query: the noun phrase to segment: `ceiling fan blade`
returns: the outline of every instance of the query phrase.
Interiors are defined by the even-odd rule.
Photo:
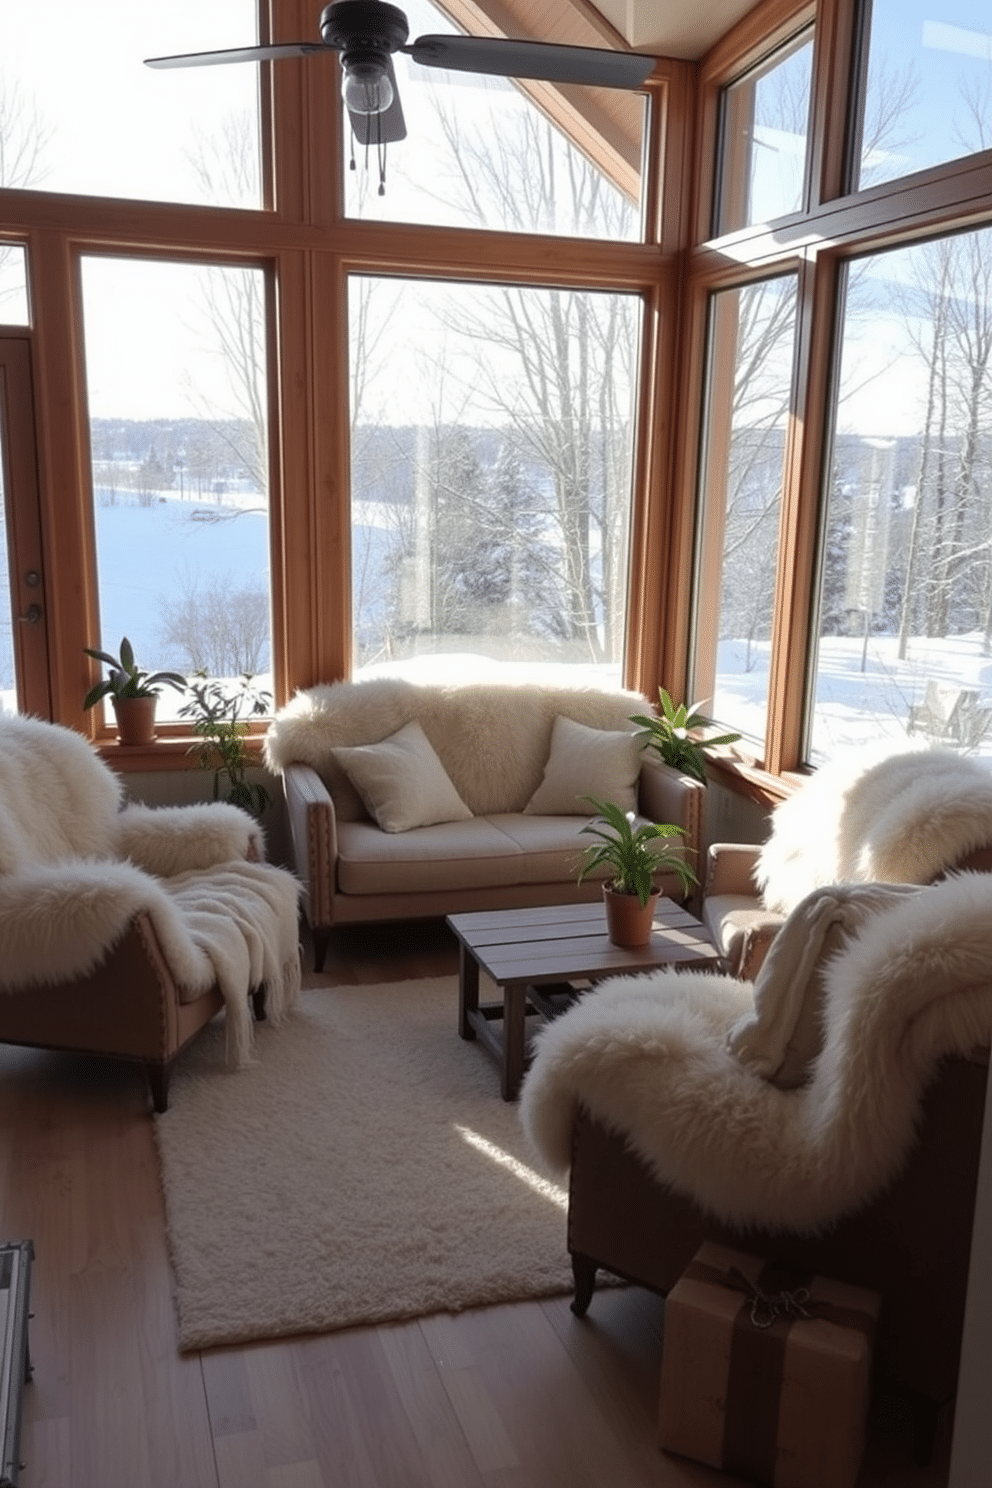
[[[291,57],[297,57],[329,50],[327,44],[320,42],[299,42],[293,43],[267,45],[145,59],[145,65],[159,69],[182,68],[231,63],[276,60]]]
[[[389,59],[386,70],[393,89],[393,101],[382,114],[365,114],[347,110],[356,141],[360,144],[373,146],[398,142],[406,138],[407,131],[399,96],[398,84],[391,59]]]
[[[558,83],[630,89],[638,88],[654,69],[657,59],[640,54],[537,42],[458,35],[427,35],[400,49],[422,65],[502,76],[527,78]]]

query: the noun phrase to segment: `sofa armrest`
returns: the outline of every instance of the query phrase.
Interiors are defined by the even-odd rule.
[[[639,813],[654,822],[671,824],[683,828],[684,836],[679,840],[685,848],[685,861],[699,880],[702,876],[704,786],[698,780],[666,764],[649,751],[644,751],[638,785]],[[687,897],[690,904],[696,904],[699,890],[695,887]]]
[[[765,909],[754,875],[760,851],[758,844],[712,843],[708,849],[702,901],[701,918],[723,958],[725,968],[730,974],[752,981],[757,977],[769,948],[784,920],[784,916]]]
[[[725,895],[748,896],[760,902],[760,893],[754,877],[761,848],[756,844],[721,843],[710,844],[707,855],[704,891],[706,895],[721,896]]]
[[[642,761],[638,784],[639,812],[654,822],[671,824],[684,828],[686,847],[691,847],[697,854],[701,851],[703,807],[705,787],[696,779],[677,770],[645,751]]]
[[[332,923],[332,905],[336,874],[337,844],[336,815],[333,799],[317,771],[301,763],[290,763],[283,768],[282,777],[290,830],[294,870],[303,885],[308,918],[312,928],[326,927]]]

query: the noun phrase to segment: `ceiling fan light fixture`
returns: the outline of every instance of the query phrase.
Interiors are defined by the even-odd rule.
[[[378,53],[352,54],[343,56],[342,98],[349,111],[357,114],[373,115],[385,112],[394,101],[394,91],[388,73],[386,56]]]

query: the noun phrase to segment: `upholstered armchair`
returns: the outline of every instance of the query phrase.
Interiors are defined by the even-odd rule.
[[[928,887],[852,885],[814,891],[785,921],[755,984],[725,975],[667,971],[603,982],[537,1037],[536,1055],[521,1092],[521,1115],[538,1156],[555,1173],[569,1172],[567,1240],[575,1277],[574,1311],[582,1316],[591,1302],[598,1267],[666,1294],[707,1239],[877,1291],[883,1300],[876,1354],[881,1367],[910,1391],[917,1404],[918,1456],[927,1456],[940,1408],[953,1398],[957,1380],[992,1026],[992,875],[965,872]]]
[[[945,749],[903,744],[852,762],[842,760],[822,767],[771,813],[769,838],[763,845],[712,843],[708,849],[703,884],[701,917],[723,957],[726,970],[749,980],[757,976],[771,943],[789,912],[814,888],[840,882],[888,882],[930,883],[949,871],[992,869],[992,773],[977,761]]]
[[[262,831],[248,814],[222,803],[154,809],[122,803],[122,783],[81,734],[25,716],[0,718],[0,1041],[138,1060],[147,1070],[155,1110],[166,1109],[170,1066],[185,1045],[223,1009],[226,1018],[228,1063],[236,1066],[249,1059],[253,1014],[263,1010],[276,1023],[285,1015],[299,986],[298,885],[292,875],[263,861]]]

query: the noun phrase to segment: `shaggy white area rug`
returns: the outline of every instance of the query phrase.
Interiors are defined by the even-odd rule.
[[[534,1171],[516,1105],[501,1100],[496,1066],[479,1044],[459,1039],[455,976],[378,985],[316,988],[304,993],[291,1020],[279,1029],[257,1025],[254,1065],[233,1073],[223,1066],[223,1019],[209,1028],[178,1062],[171,1083],[169,1111],[156,1119],[182,1350],[372,1323],[564,1292],[572,1287],[565,1235],[565,1192]]]

